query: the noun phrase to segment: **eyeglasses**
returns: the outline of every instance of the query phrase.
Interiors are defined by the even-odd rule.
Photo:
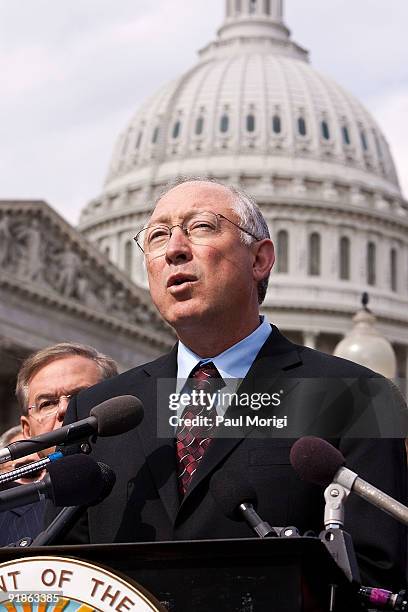
[[[59,412],[64,404],[68,405],[69,401],[74,394],[69,395],[62,395],[58,397],[54,397],[46,398],[42,399],[36,403],[28,407],[29,415],[39,422],[41,422],[53,416]]]
[[[150,225],[144,228],[137,233],[134,239],[141,250],[146,255],[156,255],[164,254],[171,237],[174,228],[179,227],[190,241],[195,244],[206,244],[212,241],[219,232],[221,219],[227,221],[259,242],[260,239],[249,231],[227,218],[222,214],[205,211],[194,214],[181,223],[170,226],[163,224],[156,224]]]

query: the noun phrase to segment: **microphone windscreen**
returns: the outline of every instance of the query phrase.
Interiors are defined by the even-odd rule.
[[[97,419],[98,436],[112,436],[121,434],[131,430],[139,425],[143,418],[143,407],[142,403],[137,397],[130,395],[124,395],[111,398],[92,408],[89,414]]]
[[[240,472],[228,469],[221,469],[212,476],[209,487],[214,499],[226,517],[241,521],[243,517],[239,509],[239,505],[244,502],[251,503],[256,508],[257,498],[256,492],[252,485],[244,478]]]
[[[87,455],[81,454],[73,454],[48,464],[47,469],[51,483],[51,498],[56,506],[71,506],[90,505],[99,501],[106,488],[106,477],[97,462]]]
[[[345,459],[341,452],[325,440],[315,437],[307,436],[301,438],[294,443],[290,452],[290,459],[292,466],[302,480],[311,483],[321,485],[326,487],[332,482],[334,477],[337,472],[345,463]]]
[[[99,466],[103,483],[102,490],[100,496],[90,505],[95,505],[99,503],[105,499],[111,492],[116,481],[116,475],[114,471],[108,465],[98,461],[98,466]]]

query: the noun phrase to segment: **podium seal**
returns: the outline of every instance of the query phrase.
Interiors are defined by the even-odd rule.
[[[100,566],[76,559],[53,556],[38,556],[18,559],[0,564],[0,612],[94,612],[163,612],[164,609],[155,598],[138,584],[123,578]]]

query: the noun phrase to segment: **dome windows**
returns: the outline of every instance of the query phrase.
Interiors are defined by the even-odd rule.
[[[135,144],[135,148],[137,151],[140,147],[143,135],[143,130],[140,130],[137,137]]]
[[[221,133],[227,133],[229,129],[229,118],[228,114],[224,113],[221,117],[220,122],[220,124],[219,128]]]
[[[368,242],[366,255],[367,261],[367,265],[366,269],[367,273],[367,284],[373,286],[376,284],[376,245],[372,242]]]
[[[339,276],[341,280],[350,280],[350,239],[344,236],[340,238],[339,252],[340,250],[340,259]]]
[[[255,116],[253,113],[249,113],[246,117],[246,130],[251,133],[255,131],[255,124],[256,126]]]
[[[257,11],[257,0],[249,0],[249,13],[251,14],[255,14]]]
[[[364,151],[367,152],[368,150],[368,145],[365,131],[361,129],[360,134],[361,144]]]
[[[342,128],[342,133],[343,143],[348,146],[351,145],[351,141],[348,127],[345,125],[343,125]]]
[[[383,157],[382,150],[379,138],[375,130],[373,130],[373,134],[377,152],[379,158],[381,161]]]
[[[325,120],[324,119],[321,123],[321,133],[323,138],[328,141],[329,139],[330,141],[330,132],[328,122]]]
[[[270,15],[271,13],[271,4],[270,0],[264,0],[264,12],[266,15]]]
[[[277,273],[289,273],[289,236],[287,230],[280,230],[277,235]]]
[[[181,129],[181,122],[182,121],[178,120],[173,124],[172,137],[174,139],[178,139],[180,135]]]
[[[303,116],[299,116],[297,122],[297,126],[299,135],[303,136],[303,137],[307,135],[307,127],[306,122]]]
[[[133,253],[134,255],[133,241],[131,240],[127,240],[125,244],[124,251],[124,265],[125,271],[131,278],[133,275]]]
[[[321,238],[319,233],[314,232],[309,235],[308,252],[308,274],[311,276],[320,276],[321,258]]]
[[[235,5],[236,13],[239,14],[241,13],[242,8],[242,4],[241,0],[235,0]]]
[[[204,128],[204,117],[200,116],[199,116],[196,121],[195,126],[195,135],[197,136],[201,136],[203,132]]]
[[[391,291],[396,292],[397,292],[398,288],[397,275],[398,264],[397,251],[395,248],[392,248],[390,252],[390,285]]]
[[[156,144],[158,141],[160,130],[159,126],[156,126],[153,132],[152,139],[152,144]]]
[[[276,114],[275,114],[272,119],[272,129],[274,134],[280,134],[282,131],[282,124],[280,115]]]

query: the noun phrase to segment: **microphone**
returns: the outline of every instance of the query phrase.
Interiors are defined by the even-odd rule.
[[[273,537],[278,535],[274,528],[270,526],[267,522],[262,520],[255,510],[257,503],[257,495],[255,490],[249,482],[242,478],[241,474],[233,470],[223,469],[215,473],[210,480],[209,489],[220,508],[226,517],[239,521],[244,519],[260,538]]]
[[[81,505],[66,507],[62,509],[45,530],[38,534],[36,538],[32,541],[31,546],[43,546],[55,544],[57,540],[61,540],[75,524],[84,513],[89,506],[93,506],[104,500],[111,492],[116,480],[116,476],[113,470],[104,463],[98,462],[100,472],[98,477],[101,478],[102,484],[98,495]],[[84,480],[82,484],[84,488],[88,488],[88,483]]]
[[[57,506],[78,506],[92,503],[100,498],[106,487],[105,479],[99,465],[88,455],[77,454],[68,456],[49,464],[48,472],[41,481],[34,483],[20,486],[0,492],[0,512],[45,499],[49,499]]]
[[[42,459],[25,464],[10,471],[0,474],[0,486],[6,483],[17,480],[23,477],[36,472],[40,472],[51,462],[63,458],[63,453],[59,451],[50,454],[46,457]]]
[[[111,398],[92,408],[89,417],[44,434],[25,440],[12,443],[0,450],[0,463],[20,458],[54,446],[67,446],[85,440],[93,435],[104,437],[112,436],[124,433],[138,426],[143,418],[143,407],[141,401],[134,396],[125,395]]]
[[[290,458],[292,466],[302,480],[327,487],[333,482],[343,486],[347,490],[352,491],[381,510],[389,514],[394,518],[404,524],[408,526],[408,508],[379,489],[362,479],[354,472],[344,466],[345,459],[341,452],[323,439],[315,437],[303,437],[296,441],[291,449]]]

